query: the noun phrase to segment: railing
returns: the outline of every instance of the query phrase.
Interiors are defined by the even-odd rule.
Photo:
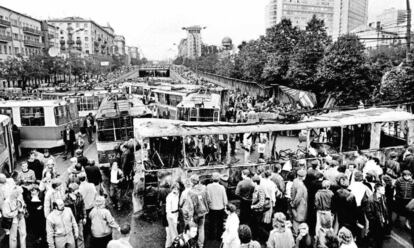
[[[38,47],[38,48],[43,47],[43,43],[41,43],[37,41],[28,40],[24,40],[24,44],[25,46]]]
[[[41,31],[31,28],[27,27],[23,27],[23,32],[28,33],[35,35],[40,35],[41,33]]]
[[[6,27],[10,27],[11,25],[12,24],[8,21],[1,19],[0,20],[0,26]]]
[[[9,35],[0,34],[0,41],[3,41],[8,42],[12,41],[12,37]]]

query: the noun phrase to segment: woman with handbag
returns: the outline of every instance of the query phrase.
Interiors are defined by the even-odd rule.
[[[26,206],[23,200],[22,194],[23,190],[19,187],[15,187],[10,195],[6,200],[3,205],[2,210],[3,217],[2,224],[2,228],[10,230],[9,239],[9,248],[17,248],[17,238],[19,233],[20,243],[20,248],[26,248],[26,225],[25,220]]]

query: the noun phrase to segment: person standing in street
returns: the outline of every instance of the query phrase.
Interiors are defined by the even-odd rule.
[[[24,215],[25,213],[25,204],[23,200],[22,193],[22,189],[19,187],[15,187],[12,191],[8,198],[4,202],[2,207],[3,223],[7,219],[10,224],[9,232],[9,248],[18,248],[18,237],[20,238],[19,247],[22,248],[26,248],[26,224]]]
[[[83,228],[86,223],[86,212],[82,196],[79,192],[78,189],[79,189],[79,185],[75,183],[71,183],[68,187],[68,191],[66,195],[65,196],[64,201],[65,207],[66,207],[70,208],[74,216],[78,226],[79,234],[79,235],[76,241],[77,247],[78,248],[83,248],[85,247],[84,242]]]
[[[105,198],[102,196],[97,196],[95,202],[95,207],[91,211],[89,216],[91,223],[91,231],[92,235],[91,242],[91,247],[106,247],[108,243],[112,240],[112,230],[114,229],[119,230],[120,228],[118,224],[115,221],[109,210],[105,208]]]
[[[94,119],[91,112],[86,117],[84,123],[84,127],[86,131],[88,138],[88,142],[90,145],[93,141],[93,133],[94,123]]]
[[[303,181],[305,180],[306,176],[306,172],[303,168],[297,171],[297,178],[293,182],[291,192],[291,203],[293,218],[293,230],[297,235],[299,230],[298,228],[300,224],[305,222],[306,220],[308,208],[307,203],[308,205],[308,192],[306,187]]]
[[[179,205],[179,196],[180,192],[179,191],[180,187],[178,183],[175,184],[171,186],[171,192],[167,195],[166,200],[166,217],[168,226],[166,228],[166,232],[167,234],[165,247],[170,247],[174,238],[178,236],[178,232],[177,227],[178,227]]]
[[[226,191],[223,185],[219,185],[220,175],[217,171],[212,174],[213,183],[207,185],[207,190],[208,196],[210,200],[209,205],[210,210],[208,215],[209,217],[209,232],[212,239],[219,240],[223,232],[224,221],[226,213],[225,212],[225,208],[228,202]]]
[[[203,248],[204,246],[205,233],[204,232],[205,218],[209,211],[209,204],[210,200],[205,186],[200,183],[199,177],[196,173],[190,176],[191,187],[186,196],[188,199],[184,201],[183,210],[182,208],[185,223],[193,222],[196,223],[198,232],[198,244],[199,248]]]
[[[369,232],[375,248],[382,248],[384,240],[385,235],[385,231],[390,223],[388,223],[389,218],[388,217],[389,213],[385,203],[385,196],[384,198],[385,190],[385,186],[379,182],[375,184],[373,196],[369,197],[368,201],[366,205],[366,215],[369,222]]]
[[[107,248],[133,248],[129,241],[130,237],[130,230],[131,228],[129,224],[127,223],[122,225],[120,230],[121,236],[120,238],[116,240],[112,240],[108,243]]]
[[[102,181],[102,175],[100,170],[98,166],[95,165],[95,161],[94,160],[90,160],[85,168],[85,172],[87,177],[87,181],[95,185],[96,191],[99,194],[101,194],[102,189],[101,185]]]
[[[54,205],[58,199],[62,200],[63,202],[64,196],[64,190],[62,186],[62,182],[58,179],[53,179],[51,185],[51,189],[46,192],[44,203],[44,208],[45,218],[47,218],[49,214],[53,211],[54,207]]]
[[[46,223],[47,241],[50,248],[75,248],[76,246],[75,241],[78,237],[79,233],[78,226],[71,210],[65,207],[62,199],[58,199],[55,203],[55,208],[46,219]]]
[[[255,187],[250,177],[250,171],[246,169],[242,171],[241,175],[242,179],[237,185],[235,193],[240,199],[240,223],[243,224],[250,224],[251,220],[251,212],[252,196],[255,189]]]
[[[115,160],[112,164],[110,175],[110,195],[113,206],[119,211],[121,210],[121,184],[124,179],[124,175],[122,171],[118,168],[118,164]]]
[[[69,152],[72,158],[74,155],[74,147],[76,139],[74,130],[69,126],[71,125],[67,125],[65,130],[63,132],[63,139],[65,146],[66,157],[67,159]]]

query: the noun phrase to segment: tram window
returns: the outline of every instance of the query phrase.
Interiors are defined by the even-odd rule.
[[[106,142],[113,141],[127,140],[133,136],[133,128],[132,119],[129,115],[124,117],[116,118],[110,118],[97,120],[98,127],[97,131],[98,135],[98,140]]]
[[[22,107],[20,108],[21,118],[21,122],[22,126],[44,126],[45,124],[44,111],[43,107]]]
[[[407,144],[408,130],[408,126],[406,121],[397,122],[399,121],[395,122],[389,122],[383,123],[381,127],[380,148],[387,147],[406,145]]]
[[[343,142],[343,147],[342,151],[355,151],[360,150],[369,149],[370,145],[371,129],[371,124],[359,124],[361,125],[356,125],[348,126],[344,127],[343,132],[344,137]]]
[[[11,118],[13,117],[12,110],[12,108],[7,107],[3,107],[1,108],[0,109],[0,114],[9,116]]]
[[[199,121],[207,122],[212,121],[213,121],[214,111],[214,109],[210,109],[200,108],[199,111]]]
[[[64,106],[58,106],[54,107],[54,109],[55,121],[56,125],[61,125],[65,124],[69,122],[69,112],[66,105],[62,105]]]
[[[148,153],[148,158],[153,169],[173,168],[183,166],[183,158],[182,149],[183,145],[182,144],[183,140],[182,137],[162,137],[158,138],[150,138],[150,149]]]

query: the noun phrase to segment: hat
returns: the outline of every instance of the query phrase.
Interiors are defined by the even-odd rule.
[[[97,206],[97,207],[105,205],[105,198],[102,196],[97,196],[95,200],[95,206]]]
[[[200,183],[199,182],[199,176],[197,174],[193,174],[192,176],[191,174],[190,181],[194,184]]]
[[[410,176],[413,174],[408,170],[404,170],[402,173],[403,176]]]
[[[297,175],[300,177],[305,177],[307,173],[304,169],[301,169],[297,171]]]
[[[212,179],[216,181],[220,180],[220,175],[221,177],[220,173],[216,172],[215,171],[212,175]]]

